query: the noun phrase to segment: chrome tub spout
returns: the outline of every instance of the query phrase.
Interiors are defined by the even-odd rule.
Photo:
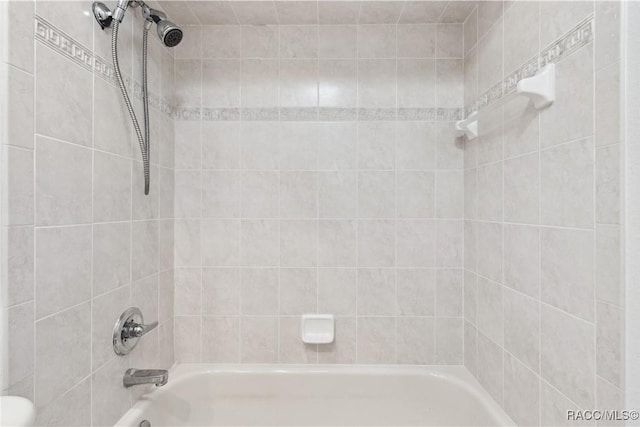
[[[158,387],[165,385],[168,381],[168,370],[142,370],[131,368],[126,371],[123,379],[123,383],[126,388],[137,385],[149,384],[153,384]]]

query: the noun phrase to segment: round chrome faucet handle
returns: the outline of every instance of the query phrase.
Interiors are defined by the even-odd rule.
[[[115,354],[122,356],[130,353],[137,344],[140,338],[154,329],[158,326],[158,321],[145,325],[143,316],[139,308],[135,307],[130,307],[121,314],[114,327],[113,334],[113,346]]]

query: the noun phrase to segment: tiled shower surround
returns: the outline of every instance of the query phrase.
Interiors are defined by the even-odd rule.
[[[155,108],[159,103],[152,103],[151,196],[144,196],[142,170],[138,146],[110,66],[111,30],[101,31],[92,17],[89,2],[17,2],[8,3],[11,42],[7,60],[10,116],[8,145],[3,146],[7,176],[4,220],[8,258],[4,266],[9,298],[9,393],[29,397],[37,406],[37,425],[112,425],[144,390],[122,388],[122,375],[127,368],[171,367],[173,360],[173,119]],[[112,350],[111,336],[114,324],[122,311],[132,305],[141,307],[147,322],[158,320],[161,325],[147,336],[130,356],[117,357]],[[170,99],[173,81],[173,58],[170,51],[161,47],[158,38],[149,37],[149,86],[154,99]],[[129,14],[120,29],[120,48],[122,71],[133,90],[132,76],[139,76],[142,22],[134,22]],[[140,112],[141,102],[133,96]]]
[[[453,134],[451,120],[461,113],[463,94],[463,28],[461,24],[416,25],[188,26],[184,43],[176,51],[176,99],[179,103],[176,127],[175,202],[176,360],[183,362],[377,363],[461,364],[463,355],[462,295],[463,291],[463,149]],[[300,341],[300,314],[317,312],[337,315],[335,344],[317,347]]]
[[[522,65],[551,58],[556,67],[556,100],[550,108],[537,112],[522,98],[494,107],[488,106],[480,117],[480,137],[465,144],[465,297],[465,365],[519,425],[560,425],[566,423],[566,409],[624,407],[624,294],[621,259],[622,207],[621,199],[623,138],[621,133],[620,4],[616,2],[516,2],[503,8],[498,2],[481,3],[464,24],[465,42],[465,105],[471,104]],[[563,40],[550,56],[541,55],[557,40]]]
[[[110,30],[101,31],[87,12],[91,2],[39,2],[9,2],[11,46],[8,56],[10,123],[3,164],[8,166],[3,225],[6,237],[10,332],[9,392],[34,398],[42,425],[112,425],[144,390],[127,391],[120,384],[126,367],[167,368],[175,362],[263,363],[464,364],[519,425],[559,425],[566,422],[566,409],[619,409],[624,407],[624,295],[622,270],[622,171],[620,13],[618,2],[470,2],[455,23],[410,24],[409,2],[353,2],[345,10],[360,14],[327,24],[319,7],[320,26],[281,12],[286,2],[278,2],[279,25],[190,25],[210,15],[205,2],[166,2],[163,7],[186,31],[182,44],[169,51],[150,35],[150,89],[152,96],[152,195],[143,197],[139,150],[110,67]],[[130,304],[140,306],[147,319],[162,323],[128,358],[118,358],[110,351],[111,329],[119,313]],[[512,83],[548,62],[556,64],[556,103],[539,113],[523,98],[511,99]],[[121,60],[131,93],[139,93],[141,22],[133,22],[130,10],[121,32]],[[336,315],[336,342],[311,347],[300,342],[300,314],[327,313]],[[269,2],[215,9],[219,23],[254,20]],[[453,122],[480,107],[480,136],[471,142],[454,136]]]

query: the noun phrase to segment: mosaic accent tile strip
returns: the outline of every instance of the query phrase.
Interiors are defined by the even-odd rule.
[[[94,70],[99,76],[115,85],[117,83],[114,69],[111,62],[96,55],[94,59]]]
[[[36,15],[35,18],[35,38],[42,43],[65,56],[87,70],[93,71],[94,65],[94,58],[91,50],[87,48],[62,31],[51,24],[46,20]]]
[[[174,109],[174,119],[181,121],[199,121],[201,118],[201,111],[200,107],[182,107]]]
[[[593,16],[590,16],[571,30],[563,37],[555,42],[550,46],[544,49],[540,55],[540,63],[541,67],[549,63],[555,63],[568,56],[582,47],[590,43],[593,39],[594,35],[593,20]]]
[[[576,51],[593,41],[594,33],[594,17],[591,15],[573,28],[560,38],[506,77],[499,83],[478,97],[476,101],[464,108],[464,116],[467,117],[474,112],[479,111],[487,107],[508,95],[514,92],[519,81],[534,75],[547,64],[559,62]]]
[[[462,108],[381,108],[377,109],[355,108],[251,108],[244,109],[238,108],[219,108],[179,107],[174,110],[174,116],[176,120],[191,121],[195,120],[214,121],[322,121],[330,122],[349,121],[391,121],[395,120],[406,121],[455,121],[461,119],[464,112]]]
[[[279,121],[279,108],[250,108],[248,109],[241,109],[241,116],[243,121]]]
[[[319,121],[357,121],[357,109],[353,108],[319,108]]]
[[[462,119],[463,113],[463,108],[436,108],[436,119],[439,121],[451,121],[458,120]]]
[[[396,120],[397,114],[397,110],[394,108],[358,108],[358,121],[389,121]]]
[[[318,108],[280,108],[280,121],[318,121]]]
[[[461,108],[381,108],[377,109],[359,108],[256,108],[248,109],[224,108],[175,107],[168,101],[153,93],[149,95],[150,107],[178,120],[233,121],[317,121],[380,121],[391,120],[414,121],[450,121],[459,120],[496,102],[515,91],[518,81],[534,75],[545,65],[558,62],[594,40],[594,16],[589,16],[562,37],[532,58],[498,84],[483,94],[472,104]],[[35,39],[112,84],[116,85],[115,72],[110,60],[103,59],[43,18],[35,15]],[[142,99],[142,88],[140,83],[125,75],[125,84],[135,98]]]
[[[462,108],[399,108],[397,119],[400,121],[452,121],[459,120],[462,118],[464,111]]]
[[[436,120],[437,116],[437,110],[434,108],[399,108],[398,111],[398,120],[409,121],[432,121]]]
[[[239,121],[241,117],[241,110],[238,108],[204,108],[202,116],[204,121]]]
[[[107,60],[102,58],[61,30],[40,16],[35,15],[35,37],[38,41],[96,75],[113,85],[117,85],[114,69],[111,60]],[[172,105],[158,95],[153,93],[149,93],[149,102],[150,108],[155,109],[169,116],[173,116],[174,114]],[[128,76],[123,76],[125,81],[125,85],[135,98],[142,100],[142,88],[141,83],[133,80]]]

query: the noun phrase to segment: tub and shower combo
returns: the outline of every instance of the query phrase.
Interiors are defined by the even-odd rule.
[[[376,426],[512,426],[512,421],[469,372],[462,366],[420,367],[304,366],[236,365],[181,364],[170,371],[128,369],[124,378],[125,387],[148,384],[162,387],[143,396],[115,425],[124,427],[149,426]],[[174,47],[182,41],[182,30],[166,18],[165,14],[151,8],[142,1],[119,0],[113,13],[102,3],[94,2],[94,14],[101,27],[113,26],[112,57],[119,86],[134,126],[141,151],[145,181],[145,194],[149,194],[149,125],[147,77],[147,33],[155,22],[159,38],[166,47]],[[140,7],[145,21],[143,48],[143,77],[144,133],[140,128],[119,68],[118,51],[118,28],[129,6]],[[124,312],[114,328],[114,350],[119,355],[129,354],[136,346],[138,339],[156,327],[158,323],[143,325],[141,311],[134,307]],[[308,344],[329,344],[334,340],[332,315],[318,316],[303,316],[301,339]],[[463,133],[468,125],[461,123]]]
[[[635,278],[638,196],[640,149],[624,142],[640,122],[625,113],[638,111],[640,68],[640,29],[640,1],[451,0],[0,0],[0,137],[2,141],[0,203],[0,424],[144,427],[235,426],[464,426],[565,425],[574,411],[634,409],[640,388],[637,309],[626,308],[640,299]]]

